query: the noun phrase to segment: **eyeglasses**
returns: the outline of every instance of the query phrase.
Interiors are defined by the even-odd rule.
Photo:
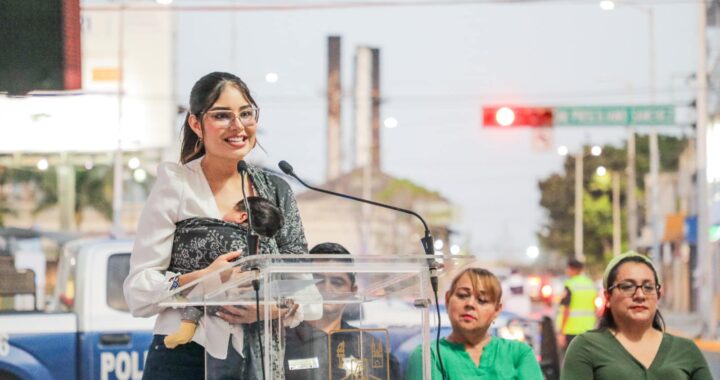
[[[210,119],[213,125],[223,128],[227,128],[231,125],[233,120],[238,119],[243,126],[246,127],[256,125],[259,117],[259,109],[254,107],[241,110],[238,115],[232,111],[224,110],[219,110],[209,111],[205,113]]]
[[[660,285],[656,284],[646,283],[639,285],[629,282],[622,282],[614,285],[608,288],[608,291],[612,292],[611,291],[616,288],[625,296],[632,296],[636,293],[637,289],[641,289],[644,295],[655,295],[660,289]]]

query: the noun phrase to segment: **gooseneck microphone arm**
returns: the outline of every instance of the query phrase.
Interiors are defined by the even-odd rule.
[[[245,188],[245,176],[248,171],[248,165],[244,160],[240,160],[237,165],[237,170],[241,178],[241,184],[243,199],[247,215],[248,225],[246,238],[247,240],[247,245],[248,255],[257,255],[258,241],[259,237],[253,231],[252,213],[246,193]],[[261,319],[260,318],[259,291],[260,281],[259,283],[260,273],[259,268],[255,267],[250,269],[256,274],[252,281],[252,285],[255,292],[256,308],[256,323],[260,324]],[[260,354],[262,373],[262,379],[266,380],[265,365],[265,359],[263,343],[259,327],[256,331],[260,349]]]
[[[248,165],[244,160],[240,160],[237,165],[237,170],[240,175],[241,179],[241,189],[246,212],[247,214],[248,225],[246,238],[247,240],[247,245],[248,255],[253,255],[257,254],[257,248],[258,236],[254,232],[253,227],[253,223],[252,214],[245,190],[245,176],[248,171]]]
[[[339,193],[311,186],[306,183],[295,174],[292,166],[284,160],[279,162],[278,166],[285,174],[291,176],[301,183],[301,184],[309,189],[332,195],[378,206],[412,215],[419,219],[423,224],[425,231],[424,230],[425,236],[420,240],[424,250],[427,255],[434,255],[434,241],[427,224],[423,218],[414,211],[393,206],[361,198],[346,194]]]
[[[307,188],[323,193],[357,201],[401,212],[415,216],[422,222],[425,230],[425,236],[420,240],[426,255],[433,257],[435,252],[434,249],[434,241],[427,224],[421,216],[412,210],[404,209],[389,205],[365,199],[346,194],[343,194],[311,186],[306,183],[295,174],[292,166],[287,162],[283,160],[278,165],[282,172],[294,178]],[[430,280],[435,298],[438,325],[437,329],[436,352],[440,352],[439,346],[441,325],[440,313],[438,299],[438,281],[437,272],[438,266],[435,260],[431,260],[430,269]],[[447,380],[447,376],[441,356],[438,356],[442,378]]]

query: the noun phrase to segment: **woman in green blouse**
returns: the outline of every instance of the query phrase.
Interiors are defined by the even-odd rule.
[[[606,308],[597,330],[590,331],[575,338],[568,347],[560,380],[592,379],[603,380],[636,379],[661,380],[712,380],[712,376],[701,352],[691,340],[664,333],[664,322],[657,308],[658,301],[662,294],[658,276],[651,259],[633,252],[614,257],[605,270],[604,281]]]
[[[450,289],[445,296],[447,311],[452,327],[451,335],[439,341],[440,353],[445,373],[443,374],[438,360],[435,341],[431,346],[431,363],[432,379],[449,379],[538,380],[544,379],[540,367],[530,347],[524,343],[492,336],[488,334],[489,328],[502,309],[501,298],[502,294],[500,282],[495,275],[485,269],[471,268],[463,271],[453,281]],[[422,366],[422,348],[418,346],[410,357],[405,378],[409,380],[423,379]]]

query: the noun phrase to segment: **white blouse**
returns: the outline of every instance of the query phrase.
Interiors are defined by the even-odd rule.
[[[174,274],[166,271],[170,264],[176,222],[195,217],[206,217],[222,219],[213,194],[200,165],[201,157],[184,165],[166,162],[158,167],[157,179],[143,209],[138,226],[131,257],[129,274],[124,283],[124,293],[132,315],[138,317],[150,317],[158,314],[154,329],[154,334],[169,335],[179,328],[181,320],[181,309],[163,308],[157,304],[167,294],[171,284],[169,280]],[[292,325],[299,323],[302,319],[309,320],[319,319],[322,314],[322,303],[301,304],[293,321],[287,321]],[[205,338],[207,334],[203,328],[209,323],[217,326],[217,321],[201,320],[193,340],[209,349]],[[218,342],[218,349],[223,352],[227,347],[227,339],[222,343]],[[230,325],[221,320],[220,324]],[[294,197],[291,203],[295,208]],[[294,224],[299,225],[299,220]],[[302,239],[305,245],[303,234]],[[210,318],[216,320],[220,318]]]

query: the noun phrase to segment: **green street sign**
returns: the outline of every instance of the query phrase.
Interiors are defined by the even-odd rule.
[[[555,107],[553,110],[553,124],[556,126],[662,126],[675,125],[675,107],[668,105],[642,105],[640,106],[590,106],[568,107]]]

